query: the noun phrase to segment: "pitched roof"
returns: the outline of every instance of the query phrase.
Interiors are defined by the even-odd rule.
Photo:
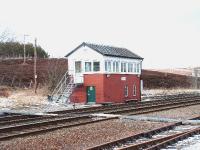
[[[83,46],[86,46],[92,49],[105,56],[121,57],[126,58],[142,59],[143,59],[143,58],[136,54],[125,48],[122,48],[110,46],[101,45],[88,43],[83,42],[83,43],[69,53],[64,57],[67,57],[77,50],[78,49]]]

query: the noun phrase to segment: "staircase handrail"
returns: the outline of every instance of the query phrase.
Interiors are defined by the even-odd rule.
[[[60,91],[60,88],[62,87],[61,85],[63,84],[63,82],[65,82],[70,77],[66,75],[68,75],[68,71],[65,72],[65,73],[53,91],[51,95],[51,97]],[[62,80],[65,80],[65,81]],[[56,92],[56,91],[58,91]],[[59,89],[58,88],[59,88]],[[57,90],[58,89],[58,90]]]

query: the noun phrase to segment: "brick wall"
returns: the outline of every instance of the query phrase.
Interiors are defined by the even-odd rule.
[[[124,102],[125,102],[125,100],[133,99],[137,99],[140,100],[140,78],[135,75],[127,75],[113,74],[108,77],[107,78],[105,74],[104,77],[104,97],[105,101],[112,101],[117,103]],[[124,94],[126,84],[128,87],[128,97],[125,97]],[[136,86],[136,96],[133,96],[133,87],[134,83]],[[124,78],[125,76],[126,80],[121,80],[121,78]]]
[[[118,103],[122,103],[126,101],[124,100],[135,99],[140,100],[140,77],[138,77],[134,75],[128,75],[112,74],[108,76],[104,74],[88,74],[84,75],[84,83],[83,85],[76,88],[72,96],[72,101],[77,102],[86,103],[87,101],[87,95],[86,90],[87,86],[95,86],[96,94],[96,103],[111,102]],[[128,87],[128,97],[125,97],[124,94],[124,90],[126,84]],[[137,91],[136,96],[133,96],[133,87],[134,83],[136,86]],[[121,80],[121,77],[125,77],[126,79],[125,81]]]

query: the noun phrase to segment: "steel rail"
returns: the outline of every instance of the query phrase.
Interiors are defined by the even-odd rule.
[[[141,138],[150,138],[154,135],[158,134],[165,131],[171,130],[178,126],[182,125],[182,122],[180,121],[162,127],[150,130],[150,131],[138,133],[139,134],[134,134],[130,136],[116,140],[91,147],[87,148],[87,150],[103,150],[116,148],[116,146],[120,146],[127,145],[127,143],[131,144],[131,141],[133,141],[137,140]],[[197,127],[199,128],[188,130],[190,131],[184,131],[181,133],[179,133],[175,134],[160,138],[149,140],[145,142],[137,143],[139,144],[134,144],[119,148],[118,150],[136,150],[140,149],[149,148],[146,150],[156,150],[161,148],[165,148],[166,146],[176,142],[179,139],[181,139],[181,137],[185,137],[185,134],[189,136],[189,135],[193,134],[200,133],[200,127]],[[200,116],[196,117],[194,117],[189,120],[191,120],[200,118]]]
[[[15,115],[11,117],[9,116],[6,117],[6,119],[2,118],[4,120],[6,120],[6,121],[0,121],[0,126],[6,125],[19,123],[24,122],[28,122],[40,120],[43,120],[51,118],[61,118],[67,116],[65,117],[80,115],[88,115],[92,113],[99,112],[117,114],[126,114],[132,115],[148,113],[158,111],[170,109],[174,108],[183,107],[191,105],[195,105],[200,103],[200,97],[198,97],[195,99],[185,101],[187,100],[183,99],[185,100],[180,99],[175,101],[169,101],[158,103],[159,102],[153,103],[149,103],[146,105],[142,104],[136,105],[130,105],[126,107],[120,107],[113,109],[109,108],[97,110],[95,109],[92,111],[84,111],[81,113],[70,113],[62,115],[54,116],[15,116]],[[11,119],[8,121],[7,121],[9,118]],[[196,99],[198,98],[198,100]]]
[[[12,126],[8,127],[0,128],[0,141],[10,140],[10,139],[18,137],[23,137],[25,136],[39,134],[57,130],[60,129],[73,127],[83,125],[94,123],[102,121],[108,121],[106,120],[116,119],[116,117],[106,118],[94,120],[88,116],[83,116],[78,118],[78,117],[62,120],[56,120],[49,122],[40,122],[32,124],[26,124],[18,126]]]
[[[18,134],[16,133],[13,137],[12,135],[7,137],[2,137],[2,141],[4,139],[8,139],[14,137],[29,135],[32,133],[39,133],[39,129],[35,130],[37,131],[30,132],[22,131],[24,130],[32,128],[44,127],[50,125],[54,126],[53,127],[52,129],[55,130],[60,128],[60,126],[63,128],[66,127],[72,127],[68,125],[67,125],[63,127],[63,125],[61,125],[58,126],[58,124],[62,124],[67,123],[74,121],[74,123],[77,127],[79,125],[83,125],[82,123],[78,123],[78,118],[84,118],[88,119],[89,115],[84,113],[78,117],[71,117],[71,121],[69,118],[70,117],[63,118],[60,116],[50,119],[52,120],[47,120],[50,118],[48,117],[46,118],[38,117],[38,123],[37,121],[35,122],[24,123],[27,120],[25,119],[23,120],[22,118],[21,122],[23,123],[17,125],[12,125],[5,127],[0,128],[0,134],[7,133],[14,131],[19,132]],[[170,109],[176,107],[183,107],[185,106],[199,104],[200,102],[200,97],[198,96],[196,97],[195,95],[194,99],[190,100],[180,99],[175,102],[166,101],[168,102],[166,103],[161,103],[163,104],[157,103],[158,104],[155,103],[152,105],[151,106],[149,102],[147,106],[144,105],[142,108],[143,103],[142,105],[132,106],[128,106],[132,108],[130,110],[130,108],[123,110],[124,112],[129,113],[131,112],[136,114],[139,113],[144,113],[158,111],[165,109]],[[91,120],[93,121],[88,121],[87,124],[97,122],[107,120],[105,119],[101,119],[97,121]],[[35,120],[35,118],[28,118],[30,119],[29,121],[37,120],[37,116]],[[44,129],[41,131],[51,131],[51,127],[50,129]],[[121,108],[117,109],[119,112],[117,113],[121,113],[122,112]],[[13,123],[20,123],[20,121],[14,120]],[[166,104],[169,104],[169,106],[166,106]],[[187,98],[190,99],[191,99],[191,97]],[[112,111],[108,111],[106,112],[110,112]],[[117,119],[116,117],[113,118]],[[4,123],[2,122],[1,122],[2,124]],[[56,126],[57,124],[57,128]]]

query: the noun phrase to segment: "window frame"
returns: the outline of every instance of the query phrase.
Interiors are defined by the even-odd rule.
[[[135,62],[134,64],[134,73],[138,72],[137,71],[137,66]]]
[[[99,72],[100,70],[100,61],[93,61],[93,72]],[[95,70],[95,63],[98,63],[99,64],[98,69],[99,70]]]
[[[122,73],[127,72],[127,63],[125,62],[121,62],[121,72],[124,72]]]
[[[137,87],[135,83],[133,85],[133,96],[137,96]]]
[[[112,72],[112,64],[110,60],[105,60],[105,69],[104,67],[105,71],[106,72]]]
[[[118,61],[116,61],[116,72],[119,72],[119,68],[121,68],[119,66],[120,62]]]
[[[75,61],[75,73],[82,73],[82,61]],[[79,66],[80,64],[80,67],[77,71],[77,63],[80,63]]]
[[[116,72],[116,61],[113,61],[113,72]]]
[[[92,71],[92,62],[88,61],[86,61],[85,64],[85,72],[93,72]],[[90,64],[90,70],[88,71],[86,69],[87,64],[86,66],[87,63]]]
[[[129,73],[133,72],[133,63],[129,62],[128,65],[128,71]]]
[[[140,63],[137,63],[137,73],[141,72],[140,71]]]

